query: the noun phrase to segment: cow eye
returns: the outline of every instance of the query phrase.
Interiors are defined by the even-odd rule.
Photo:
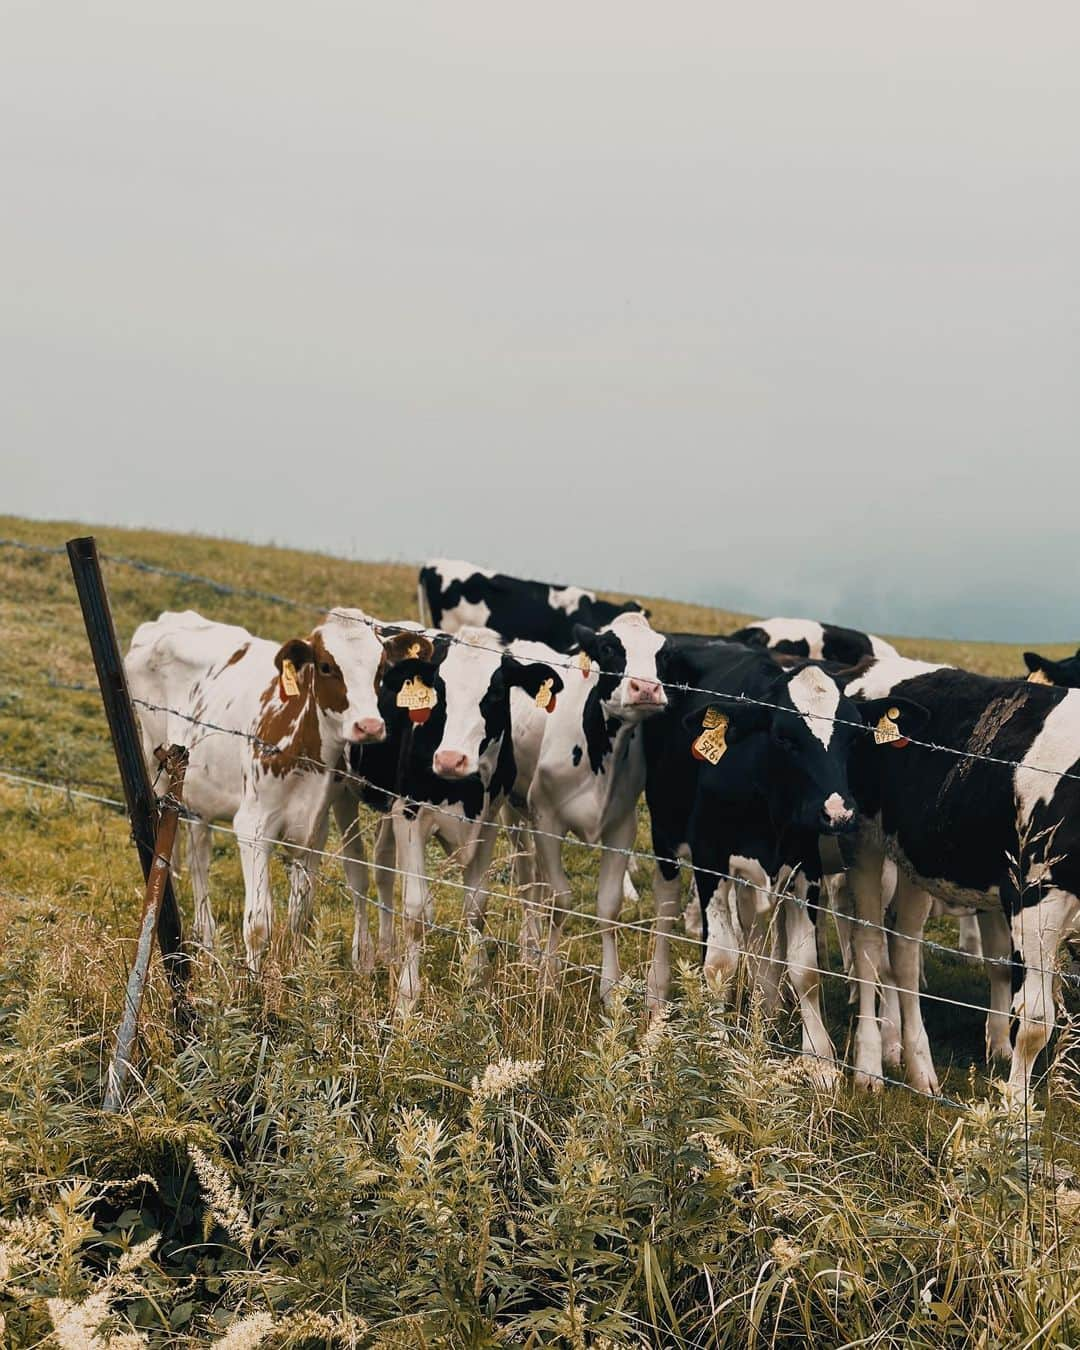
[[[319,665],[319,670],[322,675],[329,676],[332,674],[332,666],[327,662],[321,662]]]

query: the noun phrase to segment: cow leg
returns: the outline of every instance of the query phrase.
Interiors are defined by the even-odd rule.
[[[808,905],[817,905],[819,891],[801,872],[795,878],[792,888],[795,894],[782,902],[782,920],[786,935],[787,972],[798,999],[802,1023],[802,1050],[809,1058],[812,1076],[825,1087],[833,1086],[838,1076],[835,1064],[835,1051],[824,1022],[821,1009],[821,968],[818,963],[815,919]]]
[[[541,980],[548,985],[558,975],[559,965],[558,950],[562,927],[573,900],[571,884],[564,868],[562,857],[562,842],[557,833],[558,822],[546,815],[536,823],[545,832],[534,835],[540,873],[544,883],[545,899],[538,908],[531,899],[526,905],[533,908],[532,923],[539,936]]]
[[[979,912],[974,914],[962,914],[957,917],[958,933],[958,950],[974,959],[981,959],[984,955],[983,930],[979,918]]]
[[[624,852],[606,851],[601,854],[599,869],[597,900],[597,913],[602,945],[602,969],[600,987],[600,998],[606,1003],[612,990],[621,980],[617,940],[617,924],[623,900],[623,884],[627,874],[627,858]],[[633,844],[636,832],[636,818],[631,814],[624,820],[619,821],[602,836],[602,843],[612,850],[626,850]]]
[[[997,1058],[1007,1061],[1011,1059],[1013,1050],[1009,1035],[1011,996],[1011,968],[1008,962],[1012,950],[1009,926],[1002,909],[978,910],[975,917],[979,930],[981,951],[987,962],[990,998],[986,1027],[986,1052],[988,1061]]]
[[[393,821],[391,815],[381,815],[378,822],[373,853],[378,913],[378,933],[376,955],[377,961],[386,967],[395,959],[395,887],[397,876],[397,857]]]
[[[639,903],[640,897],[632,878],[629,866],[625,867],[622,882],[622,901],[629,905],[635,905]]]
[[[497,825],[493,822],[484,822],[480,826],[464,869],[465,899],[465,915],[470,939],[469,978],[475,981],[483,981],[490,972],[489,954],[483,939],[489,895],[483,884],[490,865],[498,835]]]
[[[405,948],[398,981],[396,1011],[405,1016],[412,1010],[420,994],[420,964],[426,915],[431,904],[429,883],[426,875],[424,849],[426,832],[418,818],[408,816],[397,806],[391,816],[396,850],[397,866],[403,873],[403,901]]]
[[[368,898],[369,876],[357,811],[357,799],[348,793],[343,791],[334,799],[333,808],[342,841],[342,860],[348,886],[353,898],[354,918],[351,958],[354,969],[364,974],[370,974],[375,963],[368,921]]]
[[[691,873],[689,890],[687,900],[682,917],[684,931],[689,936],[699,940],[703,937],[702,916],[702,908],[695,881]]]
[[[208,950],[214,949],[215,927],[210,898],[209,875],[211,852],[211,829],[205,821],[192,819],[189,823],[189,866],[194,902],[195,919],[194,929],[197,942]]]
[[[1025,1100],[1030,1090],[1031,1073],[1038,1055],[1047,1043],[1054,1027],[1054,974],[1062,938],[1074,928],[1080,908],[1077,896],[1052,886],[1034,904],[1017,909],[1018,899],[1013,899],[1010,926],[1015,962],[1019,956],[1020,966],[1013,979],[1020,982],[1012,1001],[1012,1027],[1013,1055],[1009,1081],[1009,1093],[1016,1102]]]
[[[679,908],[681,897],[681,872],[677,864],[657,863],[654,870],[653,890],[656,913],[656,924],[653,955],[647,978],[647,1000],[650,1008],[657,1010],[666,1002],[670,987],[670,936]],[[697,925],[700,933],[701,923],[699,912]]]
[[[272,930],[272,895],[270,881],[270,857],[274,841],[264,836],[262,819],[255,813],[241,810],[234,820],[245,887],[245,899],[243,933],[248,966],[253,973],[258,973]]]
[[[855,1037],[855,1086],[872,1092],[880,1092],[883,1086],[882,1039],[877,1010],[877,993],[885,958],[883,935],[878,925],[882,925],[883,911],[881,886],[883,853],[878,845],[862,840],[857,848],[855,861],[848,874],[855,901],[855,917],[866,921],[866,925],[857,923],[853,933],[854,975],[858,992],[858,1007]]]
[[[738,969],[741,952],[741,942],[733,924],[730,892],[731,882],[713,874],[729,861],[727,856],[721,857],[704,845],[706,857],[701,866],[711,868],[708,872],[695,870],[695,878],[701,903],[705,946],[704,973],[707,985],[720,1002],[724,1005]],[[700,857],[704,840],[696,840],[692,848],[695,860]]]
[[[895,903],[895,932],[889,936],[890,963],[899,1000],[904,1064],[908,1084],[921,1092],[934,1093],[938,1092],[938,1082],[922,1015],[919,989],[921,939],[932,902],[930,896],[920,887],[901,873],[898,877]]]
[[[883,959],[879,975],[880,1019],[883,1063],[886,1068],[899,1071],[903,1063],[902,1015],[896,977],[892,965],[893,937],[892,930],[896,924],[896,911],[893,904],[885,912],[885,927],[891,931],[883,935]]]
[[[774,1013],[781,1003],[780,982],[783,960],[778,954],[783,950],[779,935],[780,918],[775,893],[780,888],[772,886],[772,880],[761,866],[732,863],[731,868],[737,879],[731,882],[730,889],[742,934],[742,946],[747,956],[750,979],[766,1010]]]

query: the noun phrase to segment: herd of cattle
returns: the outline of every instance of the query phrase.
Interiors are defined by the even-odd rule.
[[[238,836],[245,888],[244,938],[249,965],[257,970],[271,931],[270,858],[276,844],[289,847],[291,928],[303,931],[333,811],[355,909],[353,960],[358,969],[394,962],[397,1006],[407,1012],[419,997],[422,937],[433,916],[424,848],[433,839],[464,862],[463,893],[473,975],[485,973],[485,880],[500,826],[512,830],[514,875],[523,908],[520,949],[549,982],[557,972],[562,921],[576,908],[561,851],[568,835],[601,848],[595,904],[603,948],[601,995],[620,981],[617,934],[642,793],[651,819],[656,919],[647,993],[657,1007],[668,995],[672,933],[681,907],[680,859],[690,863],[699,906],[687,909],[687,929],[703,943],[705,977],[722,998],[745,957],[772,1000],[785,970],[800,1004],[804,1048],[823,1079],[835,1076],[836,1056],[821,1013],[818,917],[828,905],[836,912],[857,1007],[855,1082],[872,1090],[901,1062],[911,1086],[935,1092],[937,1081],[920,1007],[921,931],[935,901],[977,923],[990,980],[987,1050],[1009,1060],[1012,1091],[1022,1092],[1053,1027],[1057,952],[1080,915],[1080,674],[1080,656],[1058,663],[1027,653],[1028,678],[999,679],[905,658],[881,638],[827,624],[775,618],[720,637],[656,631],[639,604],[612,605],[579,588],[523,581],[464,563],[437,561],[419,572],[420,621],[376,621],[359,609],[334,609],[310,634],[279,644],[190,612],[167,613],[137,629],[125,664],[149,763],[157,746],[184,743],[191,754],[185,785],[197,938],[214,943],[209,874],[211,824],[230,821]],[[379,913],[377,947],[368,928],[368,868],[357,819],[361,803],[379,815],[374,854]],[[394,953],[395,879],[401,875],[404,951]]]

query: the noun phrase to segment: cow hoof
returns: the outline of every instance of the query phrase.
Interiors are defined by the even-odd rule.
[[[882,1053],[882,1058],[885,1068],[893,1070],[900,1070],[902,1063],[902,1048],[900,1042],[890,1043],[883,1044]]]
[[[857,1090],[871,1094],[879,1094],[883,1091],[884,1085],[880,1076],[872,1074],[862,1070],[857,1070],[854,1075],[853,1083]]]

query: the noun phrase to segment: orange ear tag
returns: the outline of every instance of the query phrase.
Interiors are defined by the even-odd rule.
[[[877,745],[889,744],[897,748],[905,748],[909,743],[909,739],[901,735],[899,728],[896,724],[896,719],[901,715],[898,708],[889,708],[874,728],[874,738]]]
[[[437,695],[435,690],[423,682],[418,675],[406,680],[396,698],[396,706],[407,710],[410,721],[416,724],[424,724],[430,718],[432,709],[437,705]]]
[[[546,710],[550,715],[555,709],[557,697],[553,692],[553,679],[547,679],[541,685],[537,693],[535,701],[537,707]]]
[[[709,707],[705,712],[702,723],[703,731],[692,743],[691,751],[693,758],[715,765],[727,750],[726,733],[729,723],[729,718],[714,707]]]
[[[1043,669],[1040,668],[1031,672],[1027,678],[1027,682],[1049,686],[1053,685],[1052,680],[1048,677]]]
[[[583,678],[588,678],[592,665],[591,660],[587,652],[583,650],[576,655],[575,663],[581,671]]]
[[[282,702],[299,694],[299,689],[295,664],[289,659],[283,659],[279,682],[279,692]]]

